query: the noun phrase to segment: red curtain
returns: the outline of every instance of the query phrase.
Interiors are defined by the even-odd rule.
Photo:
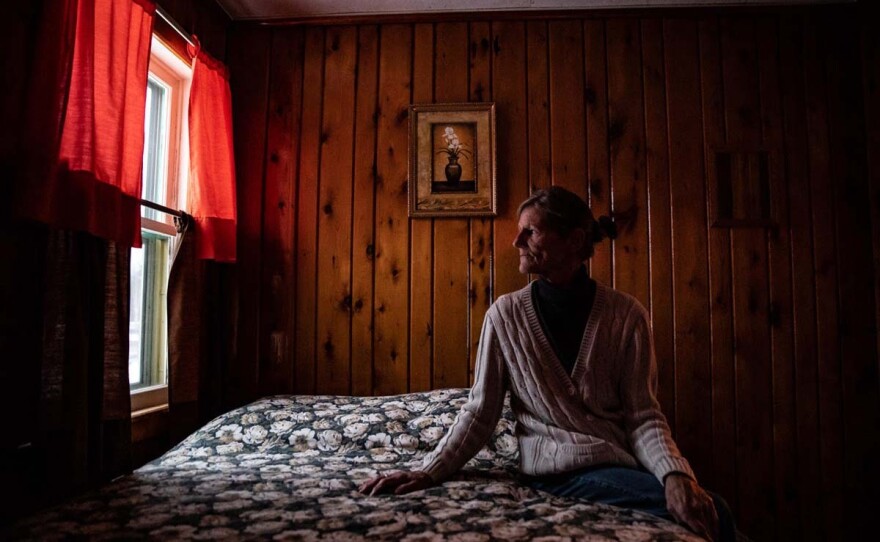
[[[204,52],[199,51],[195,59],[189,107],[190,150],[189,209],[196,222],[196,256],[201,259],[210,259],[222,262],[234,262],[236,258],[236,206],[232,127],[232,106],[227,71],[224,65]]]
[[[23,217],[38,220],[57,228],[85,231],[125,246],[140,246],[140,205],[145,104],[154,3],[147,0],[72,0],[65,3],[66,28],[75,28],[71,48],[58,50],[58,54],[67,56],[67,61],[54,62],[54,68],[65,72],[41,76],[54,79],[54,96],[44,96],[47,104],[32,103],[28,113],[37,126],[50,126],[54,124],[60,128],[52,170],[40,165],[30,166],[17,195],[16,212]],[[60,108],[52,108],[53,103],[61,103]]]

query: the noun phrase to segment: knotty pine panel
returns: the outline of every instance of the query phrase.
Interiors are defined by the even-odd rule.
[[[608,125],[606,22],[602,20],[586,20],[584,24],[584,49],[586,85],[585,91],[587,132],[587,174],[589,202],[595,217],[610,216],[612,207],[612,191],[610,174],[609,143],[611,136]],[[605,246],[596,252],[589,262],[589,269],[592,277],[607,284],[611,284],[613,273],[613,253]]]
[[[577,20],[551,21],[548,28],[549,50],[548,61],[549,67],[550,151],[551,160],[552,184],[585,195],[586,144],[584,106],[584,95],[583,24]]]
[[[434,269],[433,294],[435,302],[433,309],[434,331],[434,359],[432,388],[442,388],[468,384],[470,329],[468,318],[470,310],[469,295],[469,220],[462,218],[445,218],[434,221]],[[435,26],[434,97],[438,103],[468,102],[469,94],[469,31],[467,22],[439,23]],[[421,282],[422,277],[414,277],[414,287]]]
[[[409,352],[410,374],[410,391],[423,391],[432,389],[433,349],[433,307],[434,291],[430,286],[433,282],[434,255],[433,242],[434,218],[422,220],[410,221],[410,280],[422,281],[425,286],[418,288],[410,288],[410,347]],[[432,103],[434,94],[434,24],[417,24],[414,29],[413,60],[413,82],[412,99],[413,103]]]
[[[857,9],[772,8],[756,11],[701,10],[560,18],[467,16],[433,22],[260,27],[238,24],[230,35],[240,202],[239,324],[235,367],[229,373],[241,377],[241,398],[253,391],[380,394],[469,385],[483,313],[494,298],[527,285],[511,243],[517,231],[516,208],[532,189],[558,183],[588,197],[596,215],[613,213],[620,218],[620,239],[597,245],[591,275],[637,297],[651,310],[658,364],[659,399],[679,444],[704,485],[721,493],[733,507],[745,532],[757,540],[843,539],[868,486],[859,475],[876,455],[877,368],[875,250],[876,170],[867,158],[877,154],[876,122],[864,125],[864,112],[876,98],[876,71],[858,61],[877,57],[877,40],[858,22]],[[408,105],[456,101],[495,101],[497,110],[498,217],[494,219],[409,219],[407,213]],[[714,150],[722,146],[771,150],[770,194],[774,228],[719,228],[709,213],[715,179]]]
[[[792,269],[794,270],[791,283],[794,339],[793,343],[794,387],[793,397],[796,407],[796,439],[794,443],[797,450],[795,465],[798,483],[793,490],[798,497],[799,518],[794,538],[798,540],[800,533],[819,533],[821,522],[819,495],[819,447],[815,445],[818,439],[818,388],[816,332],[816,305],[812,256],[813,242],[811,222],[808,156],[810,152],[807,139],[805,92],[802,82],[804,70],[802,53],[803,29],[799,17],[786,16],[780,19],[780,76],[785,138],[784,147],[790,229]]]
[[[293,332],[295,272],[293,247],[296,213],[296,184],[287,180],[298,177],[299,131],[302,111],[304,36],[302,30],[294,32],[273,32],[267,116],[268,120],[266,150],[267,155],[263,201],[262,316],[260,320],[261,332],[261,392],[266,393],[291,393],[294,381],[293,346],[295,337]]]
[[[493,37],[493,99],[496,104],[497,133],[526,134],[529,130],[529,96],[524,92],[528,75],[527,60],[526,22],[495,22],[492,27]],[[517,250],[510,247],[518,231],[518,218],[515,214],[519,204],[529,196],[529,169],[522,167],[523,159],[500,159],[497,164],[497,177],[504,188],[498,191],[498,216],[494,221],[494,242],[489,254],[494,270],[493,290],[496,294],[514,291],[526,285],[528,279],[518,272],[519,259]],[[525,157],[529,155],[529,140],[525,137],[498,137],[498,157]]]
[[[378,122],[378,107],[377,102],[379,31],[377,26],[365,25],[358,28],[355,130],[353,169],[351,273],[352,294],[351,341],[352,393],[356,395],[368,395],[372,393],[373,353],[373,311],[375,235],[374,213],[376,169],[376,130]]]
[[[470,236],[469,275],[468,283],[470,342],[468,356],[469,380],[472,384],[474,372],[475,356],[481,335],[482,325],[486,313],[493,300],[492,291],[492,282],[493,221],[486,218],[469,219]],[[469,24],[469,101],[474,102],[489,101],[492,95],[491,68],[492,64],[492,45],[491,23],[481,21]]]
[[[325,38],[324,91],[323,103],[333,105],[324,109],[322,117],[319,188],[317,318],[318,347],[317,388],[333,394],[351,394],[350,312],[352,307],[351,284],[352,196],[353,142],[355,110],[355,72],[357,57],[357,28],[349,26],[328,28]]]
[[[615,56],[608,59],[608,97],[611,180],[615,213],[619,220],[618,238],[614,242],[614,284],[633,295],[645,306],[649,305],[648,247],[647,197],[645,147],[645,121],[642,78],[643,74],[639,21],[632,19],[608,21],[606,28],[606,43],[609,51],[614,51]],[[607,253],[607,245],[599,245],[598,250]]]
[[[871,269],[872,262],[871,217],[869,202],[867,149],[865,135],[865,113],[861,90],[855,83],[861,76],[859,41],[857,33],[845,27],[838,12],[830,12],[827,18],[833,22],[827,30],[829,45],[824,51],[824,63],[827,82],[831,165],[835,188],[837,265],[840,272],[838,294],[841,305],[838,324],[840,332],[841,388],[844,449],[843,454],[844,536],[851,539],[858,538],[871,527],[869,519],[879,500],[860,498],[859,489],[865,485],[876,487],[880,473],[873,460],[880,451],[879,438],[864,428],[880,428],[880,398],[872,393],[878,380],[878,369],[876,345],[875,309],[869,294],[876,280],[868,273],[851,271]]]
[[[294,364],[295,381],[294,390],[298,393],[313,393],[317,391],[316,386],[317,370],[315,361],[317,357],[317,293],[318,193],[320,164],[325,38],[325,28],[307,28],[305,36],[305,53],[303,72],[302,120],[299,134],[300,154],[300,175],[297,181],[297,215],[295,247],[296,260],[295,333],[296,360]],[[309,363],[297,363],[303,359],[313,360]]]
[[[776,531],[779,540],[796,540],[798,511],[795,488],[797,480],[796,464],[789,459],[795,455],[795,412],[792,295],[792,267],[789,213],[786,203],[787,185],[780,151],[784,146],[782,107],[780,96],[778,21],[774,18],[758,19],[756,28],[759,70],[762,138],[766,148],[775,149],[774,158],[771,162],[770,183],[772,214],[779,226],[768,231],[768,262],[769,268],[772,382],[773,412],[773,443],[775,474],[774,487],[777,511]]]
[[[735,449],[736,411],[733,333],[731,255],[729,229],[712,227],[708,222],[708,250],[710,315],[712,338],[712,393],[713,461],[712,480],[733,506],[737,507],[736,482],[736,455],[724,452]],[[699,22],[701,64],[704,152],[707,157],[725,141],[723,130],[724,124],[722,100],[722,70],[718,21],[715,16]],[[711,187],[714,177],[714,168],[710,167],[706,170],[707,184]]]
[[[377,176],[375,182],[375,233],[374,336],[373,391],[379,394],[401,393],[408,389],[408,345],[410,280],[407,272],[409,256],[409,222],[407,218],[407,171],[408,105],[411,101],[412,79],[413,30],[411,25],[384,25],[380,28],[378,93],[379,99],[377,136]],[[414,277],[412,287],[422,289],[429,287],[422,277]]]
[[[662,41],[662,23],[658,20],[646,20],[641,23],[641,32],[646,140],[645,147],[646,180],[648,193],[652,195],[647,211],[650,266],[650,301],[647,306],[651,314],[655,351],[658,367],[658,396],[663,412],[668,413],[674,412],[675,398],[675,362],[672,256],[672,240],[670,235],[649,235],[653,231],[671,231],[672,224],[669,167],[665,78],[664,52],[654,45]],[[668,423],[675,432],[675,417],[668,417]]]
[[[763,228],[745,227],[731,230],[734,362],[736,367],[735,390],[737,399],[736,450],[736,465],[748,467],[755,477],[749,481],[741,472],[737,479],[738,503],[744,528],[750,532],[771,533],[775,531],[773,508],[774,499],[772,461],[772,418],[766,414],[772,411],[772,375],[770,359],[767,242],[767,231]],[[762,148],[757,48],[754,19],[733,18],[720,21],[724,117],[726,122],[726,145],[733,148]]]
[[[866,173],[871,219],[875,298],[874,321],[880,320],[880,278],[880,193],[877,188],[880,183],[880,89],[880,39],[876,30],[876,22],[868,14],[866,5],[861,4],[859,12],[862,80],[863,99],[866,121]],[[880,408],[877,404],[880,398],[870,390],[871,383],[880,380],[880,368],[868,349],[862,359],[862,372],[859,380],[860,390],[866,401],[873,401],[873,406],[861,414],[874,418],[867,420],[866,427],[880,427]],[[877,436],[854,431],[864,442],[855,455],[862,463],[880,455]],[[880,482],[880,469],[869,467],[853,485],[852,498],[856,501],[861,494],[859,487],[877,487]],[[872,515],[869,510],[873,503],[866,499],[855,504],[866,513],[853,512],[858,522],[853,523],[851,532],[869,532]],[[874,331],[874,354],[879,350],[880,335]],[[862,323],[870,327],[870,321]]]
[[[711,331],[709,318],[707,252],[703,138],[700,114],[700,56],[698,23],[687,19],[670,19],[663,22],[664,47],[667,76],[667,93],[670,176],[672,207],[673,285],[675,329],[675,411],[668,414],[675,416],[678,445],[693,459],[699,476],[709,477],[710,483],[708,448],[713,433],[711,421],[711,397],[712,381],[710,363]],[[732,493],[725,498],[735,498]]]
[[[812,206],[811,225],[814,239],[813,248],[814,286],[816,294],[816,317],[818,384],[818,433],[820,470],[817,481],[820,490],[821,532],[828,539],[843,531],[843,444],[840,369],[840,345],[838,321],[838,275],[834,229],[835,220],[834,187],[831,178],[830,138],[828,119],[828,99],[822,50],[825,45],[821,42],[820,33],[823,23],[816,14],[809,14],[804,22],[804,74],[806,93],[806,110],[809,151],[808,159],[810,174],[809,188]]]
[[[261,272],[263,262],[262,241],[263,211],[262,204],[267,125],[268,93],[271,35],[265,28],[238,27],[230,36],[230,52],[227,59],[230,69],[230,87],[233,98],[233,126],[237,192],[237,291],[229,293],[238,297],[237,358],[228,372],[231,382],[235,382],[225,403],[235,405],[254,399],[259,395],[260,347],[265,340],[260,336],[260,314],[267,309],[260,304],[262,287]]]

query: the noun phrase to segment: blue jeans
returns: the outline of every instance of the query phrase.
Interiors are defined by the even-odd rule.
[[[614,466],[598,466],[560,474],[541,477],[528,477],[527,482],[531,487],[562,497],[579,498],[601,503],[642,511],[672,521],[676,521],[666,508],[665,489],[655,476],[643,470]],[[719,542],[732,542],[736,540],[736,531],[732,514],[726,503],[719,495],[709,492],[714,502],[719,519]]]

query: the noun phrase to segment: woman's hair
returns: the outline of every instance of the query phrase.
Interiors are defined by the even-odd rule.
[[[582,198],[570,191],[557,186],[553,186],[549,188],[537,190],[518,207],[518,216],[527,208],[535,208],[541,215],[547,227],[566,237],[575,229],[583,229],[586,235],[584,245],[580,254],[584,260],[592,257],[594,250],[594,244],[600,242],[607,237],[613,239],[617,236],[616,226],[611,218],[602,215],[597,221],[593,216],[590,207]]]

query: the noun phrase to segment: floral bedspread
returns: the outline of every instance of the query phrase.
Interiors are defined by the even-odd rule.
[[[11,535],[15,539],[104,539],[200,540],[213,539],[462,541],[513,540],[606,540],[647,541],[700,540],[678,525],[639,512],[554,497],[525,486],[516,479],[518,452],[513,430],[514,421],[507,407],[491,441],[454,479],[440,486],[403,496],[364,496],[356,491],[359,484],[378,472],[420,465],[422,457],[436,445],[467,398],[467,389],[449,389],[389,397],[283,396],[265,398],[216,418],[163,456],[102,489],[18,523]]]

